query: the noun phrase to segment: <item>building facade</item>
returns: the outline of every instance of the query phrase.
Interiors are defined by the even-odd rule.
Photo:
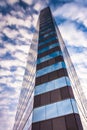
[[[37,27],[37,29],[34,36],[33,41],[30,48],[28,60],[24,78],[23,85],[20,96],[19,101],[19,103],[15,120],[15,122],[13,130],[83,130],[75,99],[73,94],[71,82],[67,72],[67,68],[64,60],[63,53],[61,49],[59,38],[57,34],[56,29],[55,21],[54,21],[49,7],[47,7],[40,12],[39,21]]]

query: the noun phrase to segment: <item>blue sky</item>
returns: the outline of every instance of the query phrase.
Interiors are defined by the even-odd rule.
[[[50,6],[52,11],[63,38],[70,54],[72,60],[74,64],[81,83],[85,95],[87,95],[87,89],[86,85],[87,77],[87,28],[87,1],[85,0],[73,0],[43,0],[45,1],[39,0],[0,0],[0,130],[12,130],[12,129],[14,122],[17,105],[21,87],[22,85],[23,76],[26,65],[27,57],[29,51],[29,47],[31,43],[33,34],[38,18],[40,9],[44,8],[48,5]]]

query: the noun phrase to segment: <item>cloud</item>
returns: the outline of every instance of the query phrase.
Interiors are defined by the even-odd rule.
[[[64,23],[59,26],[61,32],[64,39],[67,43],[68,44],[74,46],[72,45],[79,47],[87,47],[86,40],[87,39],[86,36],[85,32],[82,31],[78,29],[77,28],[74,23],[70,22],[68,22],[68,21]],[[67,34],[66,32],[67,29]]]
[[[3,30],[3,33],[6,35],[8,35],[6,36],[12,39],[15,37],[17,37],[18,33],[18,31],[14,29],[14,30],[11,29],[7,27],[6,26]]]
[[[33,4],[33,0],[21,0],[24,2],[29,5],[32,5]]]
[[[7,3],[12,5],[18,2],[20,0],[7,0]]]
[[[38,11],[41,10],[42,6],[42,4],[41,3],[37,3],[34,5],[34,9]]]
[[[84,24],[87,28],[87,15],[86,11],[87,13],[87,8],[81,4],[77,4],[73,2],[74,3],[69,3],[65,4],[61,7],[60,7],[54,11],[54,16],[58,16],[58,15],[68,19],[69,20],[74,20],[75,21],[76,20],[79,24],[79,22],[83,23],[83,26]],[[67,11],[68,8],[69,11]]]

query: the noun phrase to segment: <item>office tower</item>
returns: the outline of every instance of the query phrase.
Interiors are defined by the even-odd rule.
[[[72,91],[72,87],[70,81],[70,79],[67,72],[67,68],[60,43],[61,38],[58,37],[56,27],[55,21],[54,21],[49,7],[48,7],[44,9],[40,12],[40,14],[39,19],[36,31],[31,45],[30,48],[26,69],[21,92],[19,100],[19,103],[15,120],[15,122],[13,130],[83,130],[78,111],[75,99]]]

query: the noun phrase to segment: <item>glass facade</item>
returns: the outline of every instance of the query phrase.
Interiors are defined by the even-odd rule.
[[[67,77],[61,77],[63,78],[59,78],[46,83],[44,83],[35,87],[35,95],[37,95],[47,92],[60,88],[67,86],[70,86],[69,78]]]
[[[83,130],[80,120],[75,99],[72,91],[72,87],[67,71],[67,67],[64,60],[63,56],[63,52],[61,50],[59,39],[56,32],[56,27],[49,7],[46,8],[40,12],[40,15],[38,25],[39,31],[36,31],[33,41],[34,41],[31,45],[28,60],[23,83],[23,87],[21,91],[18,108],[16,116],[16,121],[13,130]],[[79,129],[79,123],[81,127]],[[75,118],[78,117],[78,120]]]
[[[39,107],[34,109],[33,116],[33,122],[37,122],[49,119],[58,117],[70,114],[74,112],[74,113],[78,113],[77,106],[76,108],[75,100],[73,99],[68,99],[66,100],[65,100],[51,104],[45,106]],[[71,103],[72,101],[72,105]]]

